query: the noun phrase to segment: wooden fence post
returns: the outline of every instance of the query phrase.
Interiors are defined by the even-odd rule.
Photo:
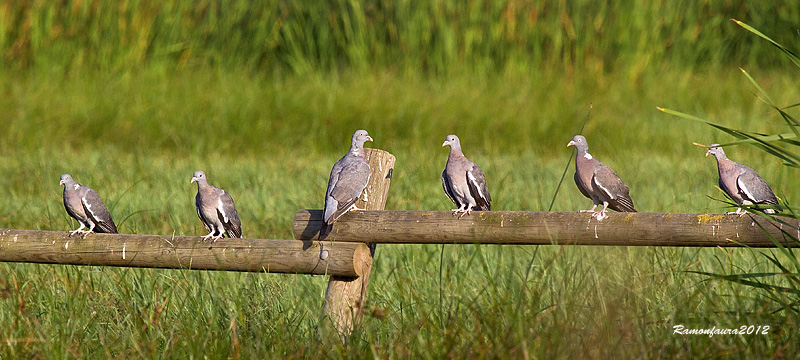
[[[343,341],[346,341],[354,326],[361,318],[372,265],[372,261],[363,262],[363,268],[359,277],[331,276],[327,287],[323,309],[323,323],[320,327],[326,327],[333,325]],[[361,197],[356,203],[357,208],[369,210],[384,210],[395,161],[395,156],[385,151],[376,149],[366,148],[366,157],[371,169],[371,175],[368,185]],[[334,242],[338,240],[346,241],[346,239],[337,239],[337,225],[334,224],[333,229],[327,240]],[[375,244],[370,244],[370,261],[375,252]],[[342,217],[346,218],[348,214]]]

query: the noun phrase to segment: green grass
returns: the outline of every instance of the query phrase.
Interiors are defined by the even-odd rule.
[[[657,70],[635,85],[603,74],[567,79],[549,73],[527,78],[455,77],[446,81],[381,73],[270,79],[243,72],[194,71],[143,71],[132,76],[101,74],[50,78],[33,74],[4,76],[0,109],[8,120],[0,124],[1,175],[0,227],[65,230],[76,227],[63,210],[57,178],[66,171],[101,194],[123,232],[189,235],[204,234],[191,205],[196,188],[188,182],[194,170],[205,169],[211,182],[234,194],[247,237],[290,238],[293,213],[300,208],[320,208],[330,165],[346,150],[349,136],[357,128],[367,128],[376,141],[373,145],[398,156],[387,209],[445,210],[451,207],[441,190],[439,176],[448,152],[439,146],[449,132],[460,135],[466,154],[484,167],[497,210],[546,210],[570,153],[566,144],[579,127],[592,101],[593,109],[585,131],[593,154],[614,168],[629,185],[638,209],[654,212],[718,212],[726,209],[706,195],[718,196],[715,163],[690,142],[730,141],[704,125],[664,116],[655,106],[667,104],[734,127],[767,132],[782,125],[743,88],[739,70],[700,74]],[[325,277],[15,264],[0,265],[0,336],[6,356],[49,358],[131,356],[151,358],[359,356],[432,358],[453,357],[639,357],[792,353],[797,351],[797,315],[744,286],[713,282],[688,270],[720,273],[777,271],[759,255],[772,250],[602,247],[445,246],[440,284],[440,246],[379,246],[368,295],[368,315],[347,348],[315,338],[326,281]],[[795,172],[745,147],[729,148],[730,157],[756,168],[783,199],[796,199]],[[769,336],[674,336],[672,325],[692,327],[771,325]],[[778,103],[789,103],[800,95],[792,82],[774,72],[759,73]],[[555,202],[555,211],[572,211],[590,206],[568,178]]]
[[[192,206],[196,187],[188,183],[194,170],[205,170],[211,183],[229,190],[237,204],[247,238],[291,238],[291,222],[296,209],[321,207],[330,165],[346,151],[352,131],[364,127],[376,141],[372,145],[398,157],[386,209],[444,210],[453,207],[441,190],[440,176],[448,150],[440,146],[447,133],[459,134],[465,153],[485,171],[496,209],[542,211],[548,208],[572,149],[565,147],[593,106],[585,131],[592,154],[616,170],[630,187],[637,209],[649,212],[725,212],[716,185],[716,163],[691,143],[729,142],[735,139],[700,123],[665,115],[656,106],[674,109],[732,128],[768,134],[785,132],[785,125],[736,68],[742,65],[779,107],[798,103],[800,96],[791,64],[768,44],[738,28],[729,18],[744,20],[793,50],[800,13],[793,2],[545,2],[469,2],[470,12],[451,2],[263,2],[249,7],[247,2],[114,1],[0,2],[0,227],[65,231],[77,227],[63,209],[58,177],[65,172],[99,192],[123,233],[197,235],[205,234]],[[518,358],[604,358],[791,357],[799,352],[797,305],[769,292],[695,273],[733,274],[781,271],[762,254],[790,263],[786,252],[766,249],[583,247],[569,246],[387,245],[378,247],[366,304],[367,314],[347,346],[316,336],[327,277],[317,276],[15,264],[0,264],[0,357],[5,358]],[[797,171],[751,147],[726,147],[729,157],[756,169],[790,205],[798,201]],[[770,325],[769,335],[677,336],[671,327],[681,324],[691,329]],[[554,211],[574,211],[591,206],[571,182],[572,169],[554,202]],[[778,287],[795,278],[773,280]]]

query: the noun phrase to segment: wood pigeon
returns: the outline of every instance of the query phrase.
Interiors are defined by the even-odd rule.
[[[592,212],[592,216],[600,220],[605,219],[607,208],[622,212],[636,212],[633,202],[629,194],[629,189],[613,170],[588,153],[588,144],[586,138],[577,134],[566,146],[575,146],[577,150],[576,163],[576,170],[574,178],[576,184],[582,194],[593,201],[593,208],[580,212]],[[604,207],[599,211],[595,211],[596,207],[602,203]]]
[[[719,179],[718,182],[720,188],[724,191],[739,205],[744,205],[761,204],[778,206],[778,201],[772,190],[766,182],[751,168],[728,159],[719,144],[711,144],[705,156],[711,154],[715,156],[718,166]],[[762,209],[763,212],[772,214],[780,210],[776,209]],[[740,207],[734,212],[743,215],[745,212]]]
[[[484,174],[478,165],[465,157],[462,151],[459,138],[453,134],[447,136],[442,146],[450,146],[450,150],[447,162],[441,177],[442,179],[442,185],[445,193],[458,208],[450,210],[455,214],[460,214],[459,219],[465,214],[470,214],[472,210],[485,211],[491,211],[491,197],[488,190]]]
[[[364,142],[373,140],[366,130],[357,130],[352,136],[350,150],[334,164],[331,171],[326,192],[323,220],[323,225],[320,231],[319,240],[324,240],[332,230],[333,224],[345,213],[352,210],[357,210],[355,203],[365,189],[370,177],[370,168],[366,160],[366,155],[364,149]]]
[[[60,184],[64,185],[63,198],[63,203],[68,214],[80,223],[80,227],[68,233],[70,237],[76,233],[81,234],[83,238],[90,233],[94,232],[101,233],[118,233],[116,226],[110,214],[97,193],[93,189],[75,182],[70,174],[63,174],[60,178]],[[89,227],[88,231],[82,229],[87,226]]]
[[[241,223],[233,200],[230,194],[224,190],[216,187],[209,184],[204,171],[195,171],[190,183],[197,182],[198,191],[195,197],[195,205],[198,216],[209,233],[201,238],[205,241],[211,238],[213,243],[225,234],[230,238],[242,238],[242,232]]]

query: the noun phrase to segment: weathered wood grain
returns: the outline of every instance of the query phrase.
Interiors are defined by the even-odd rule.
[[[361,318],[370,275],[372,262],[368,261],[360,273],[359,277],[341,276],[331,276],[326,293],[323,308],[323,315],[331,320],[333,326],[345,343],[354,326]],[[366,148],[366,157],[371,170],[370,179],[362,197],[355,203],[358,208],[370,210],[384,210],[395,160],[394,156],[382,150]],[[327,239],[331,241],[340,241],[339,228],[339,222],[337,221]],[[303,229],[295,230],[307,235],[312,234],[311,238],[315,238],[321,227],[318,226],[314,229]],[[374,256],[375,247],[373,243],[370,247],[370,254]],[[320,221],[318,225],[321,225],[321,212]]]
[[[791,226],[773,223],[761,217],[742,216],[731,214],[645,213],[609,213],[606,219],[598,221],[586,213],[570,212],[517,212],[505,211],[475,212],[458,220],[448,211],[363,211],[348,213],[338,221],[337,240],[386,244],[392,243],[415,244],[463,244],[467,243],[541,245],[553,244],[635,246],[684,246],[691,247],[728,246],[777,247],[757,224],[760,224],[785,246],[798,246],[797,242],[783,236],[782,229],[796,238],[800,237],[797,220],[785,219]],[[301,210],[296,213],[294,221],[294,234],[297,239],[304,239],[318,231],[321,223],[321,210]]]
[[[0,261],[59,264],[134,267],[219,270],[235,271],[352,276],[360,276],[366,263],[371,263],[370,249],[362,243],[349,243],[345,242],[249,239],[221,239],[211,246],[196,236],[175,236],[112,234],[90,234],[84,240],[77,236],[69,237],[67,231],[51,231],[0,229]]]

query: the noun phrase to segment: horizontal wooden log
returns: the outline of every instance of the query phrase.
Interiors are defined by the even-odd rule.
[[[328,240],[381,243],[430,244],[457,244],[462,243],[542,245],[555,244],[635,246],[687,246],[691,247],[728,246],[776,247],[756,222],[762,225],[786,246],[798,247],[798,242],[782,236],[781,228],[796,238],[800,236],[796,220],[786,220],[795,226],[772,224],[764,218],[729,214],[647,213],[621,213],[609,212],[608,217],[599,222],[587,213],[571,212],[516,212],[506,211],[474,212],[459,219],[447,211],[354,211],[342,216]],[[296,213],[293,226],[295,239],[312,239],[321,226],[321,210],[301,210]]]
[[[201,240],[200,236],[172,236],[117,234],[90,234],[84,239],[77,236],[69,237],[67,231],[51,231],[0,229],[0,261],[13,262],[134,267],[218,270],[256,272],[313,274],[322,275],[360,276],[367,262],[371,263],[370,250],[365,244],[344,242],[252,239],[220,239],[212,245]]]

